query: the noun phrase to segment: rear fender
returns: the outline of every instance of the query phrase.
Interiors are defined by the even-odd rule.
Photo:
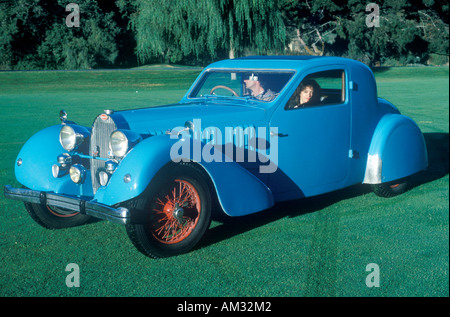
[[[428,160],[426,146],[423,135],[415,122],[411,119],[403,115],[397,114],[387,114],[381,118],[375,130],[369,150],[364,182],[368,184],[376,184],[388,182],[400,179],[411,175],[425,169],[428,165]]]
[[[165,135],[149,137],[136,145],[121,162],[112,176],[107,186],[99,189],[94,197],[99,202],[109,205],[113,205],[136,197],[144,192],[157,172],[167,164],[172,162],[176,163],[181,161],[188,162],[192,161],[200,165],[209,177],[213,185],[219,201],[225,213],[231,216],[241,216],[269,208],[274,204],[271,191],[257,178],[238,164],[234,162],[226,162],[224,155],[220,155],[221,159],[214,160],[210,162],[193,160],[193,151],[176,151],[172,149],[184,147],[192,149],[197,147],[202,149],[205,144],[191,138],[181,139],[173,139]],[[130,175],[128,184],[124,181],[126,174]]]

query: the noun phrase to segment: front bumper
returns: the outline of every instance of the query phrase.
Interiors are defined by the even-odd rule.
[[[68,209],[68,210],[78,212],[98,218],[107,220],[111,222],[122,224],[128,224],[131,220],[131,216],[130,212],[127,208],[121,207],[116,208],[96,202],[68,196],[52,193],[27,189],[14,188],[9,185],[4,185],[4,194],[6,198],[25,202],[58,207]]]

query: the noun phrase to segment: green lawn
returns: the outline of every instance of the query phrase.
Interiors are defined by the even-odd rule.
[[[449,153],[449,67],[383,69],[376,72],[379,95],[391,101],[405,114],[413,118],[424,132],[429,152],[430,168],[414,177],[412,189],[403,195],[389,199],[380,199],[363,186],[357,186],[317,197],[280,204],[270,210],[225,224],[214,222],[199,248],[187,254],[166,259],[154,260],[145,257],[132,246],[122,226],[100,221],[76,228],[57,230],[45,230],[33,222],[20,202],[7,200],[0,196],[0,296],[421,296],[449,296],[449,182],[448,175]],[[17,186],[13,169],[16,155],[29,136],[50,125],[59,124],[59,109],[66,109],[70,119],[84,125],[91,125],[94,117],[105,109],[117,110],[177,102],[201,70],[187,67],[170,69],[162,66],[120,71],[41,72],[0,72],[0,185],[11,184]],[[65,269],[69,263],[77,263],[80,269],[80,288],[68,288],[64,282],[68,274]],[[376,262],[380,271],[380,287],[366,287],[366,265]]]

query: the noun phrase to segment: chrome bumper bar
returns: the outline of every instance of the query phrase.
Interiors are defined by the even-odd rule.
[[[9,185],[4,185],[4,194],[6,198],[25,202],[59,207],[78,212],[98,218],[121,224],[128,224],[131,220],[131,216],[130,211],[126,208],[120,207],[116,208],[96,202],[53,193],[24,189],[14,188]]]

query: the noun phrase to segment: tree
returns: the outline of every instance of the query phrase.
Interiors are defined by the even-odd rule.
[[[297,43],[296,51],[310,55],[328,55],[345,56],[363,61],[371,65],[397,60],[398,64],[415,63],[426,63],[430,52],[436,51],[448,56],[448,5],[446,1],[422,0],[411,1],[401,0],[386,1],[378,5],[379,11],[379,25],[371,26],[366,24],[367,16],[373,12],[367,11],[368,3],[360,0],[351,0],[339,5],[330,0],[303,1],[297,0],[282,0],[284,9],[283,16],[291,38],[291,49],[295,48],[293,44]]]
[[[81,69],[94,68],[100,66],[113,65],[118,53],[118,49],[115,40],[115,36],[120,32],[113,19],[114,12],[103,12],[99,7],[97,1],[89,0],[78,0],[78,4],[80,9],[80,27],[76,27],[68,28],[65,22],[66,16],[70,13],[66,12],[61,18],[57,19],[47,31],[45,38],[39,46],[37,50],[42,62],[46,68]],[[59,5],[63,8],[65,8],[66,1],[58,0]]]
[[[284,22],[287,28],[291,40],[290,49],[308,55],[324,55],[326,52],[326,48],[335,43],[337,35],[337,29],[341,22],[342,15],[345,14],[345,9],[337,5],[332,0],[312,1],[282,0],[283,14]]]
[[[115,11],[114,19],[120,31],[116,38],[116,42],[119,52],[118,56],[115,62],[116,65],[120,67],[133,67],[138,65],[138,60],[136,54],[136,44],[135,31],[132,24],[132,19],[137,13],[136,1],[132,0],[116,0],[115,3],[109,0],[101,0],[109,6],[110,11]]]
[[[222,16],[224,21],[224,26],[228,26],[226,41],[230,42],[228,48],[230,53],[229,56],[242,55],[246,50],[254,54],[283,53],[287,43],[287,34],[281,12],[282,8],[279,2],[274,0],[240,0],[228,1],[222,0],[220,4]]]
[[[224,36],[220,16],[214,1],[207,1],[187,0],[182,2],[175,0],[141,0],[137,2],[138,14],[134,16],[131,22],[136,32],[137,54],[141,62],[155,61],[160,60],[173,63],[181,61],[183,58],[188,56],[197,59],[201,58],[205,54],[215,56],[216,49],[222,45],[222,41]]]
[[[389,64],[426,63],[431,55],[443,62],[448,62],[449,46],[449,30],[448,23],[449,3],[445,0],[392,0],[380,2],[370,2],[359,0],[349,0],[339,3],[333,0],[112,0],[73,0],[80,7],[80,27],[67,27],[65,6],[72,1],[62,0],[0,0],[0,7],[0,69],[83,69],[105,67],[128,67],[143,63],[163,62],[170,63],[203,64],[217,59],[247,55],[293,54],[345,56],[363,61],[370,65]],[[368,3],[379,3],[379,26],[370,27],[365,23],[370,12],[366,11]]]
[[[353,10],[353,19],[349,19],[342,24],[341,34],[346,34],[346,38],[348,45],[348,54],[350,57],[362,60],[366,60],[372,65],[384,62],[389,59],[394,59],[398,60],[403,57],[403,63],[414,62],[423,62],[427,48],[426,43],[420,43],[419,31],[414,20],[410,16],[407,11],[404,3],[391,6],[387,1],[380,8],[379,26],[368,27],[366,23],[366,10]]]
[[[69,13],[65,11],[68,1],[58,0],[20,0],[18,1],[7,1],[0,3],[2,22],[6,26],[2,29],[3,33],[0,37],[0,54],[2,69],[41,69],[45,68],[54,69],[69,69],[90,68],[113,65],[118,54],[118,50],[115,38],[120,31],[113,19],[114,12],[104,12],[99,6],[97,1],[91,0],[77,0],[80,10],[80,27],[67,27],[66,18]]]
[[[181,2],[174,0],[139,0],[138,5],[138,13],[133,22],[136,33],[138,58],[144,63],[156,59],[174,63],[181,61],[188,61],[192,59],[196,62],[213,59],[217,57],[241,55],[246,49],[259,54],[270,52],[271,50],[284,49],[286,38],[285,29],[279,8],[274,0],[213,0],[209,1],[197,0],[186,0]]]
[[[417,10],[417,15],[416,17],[422,38],[429,43],[429,53],[446,56],[448,60],[449,52],[449,13],[449,5],[447,1],[434,1],[424,1],[424,5]]]

